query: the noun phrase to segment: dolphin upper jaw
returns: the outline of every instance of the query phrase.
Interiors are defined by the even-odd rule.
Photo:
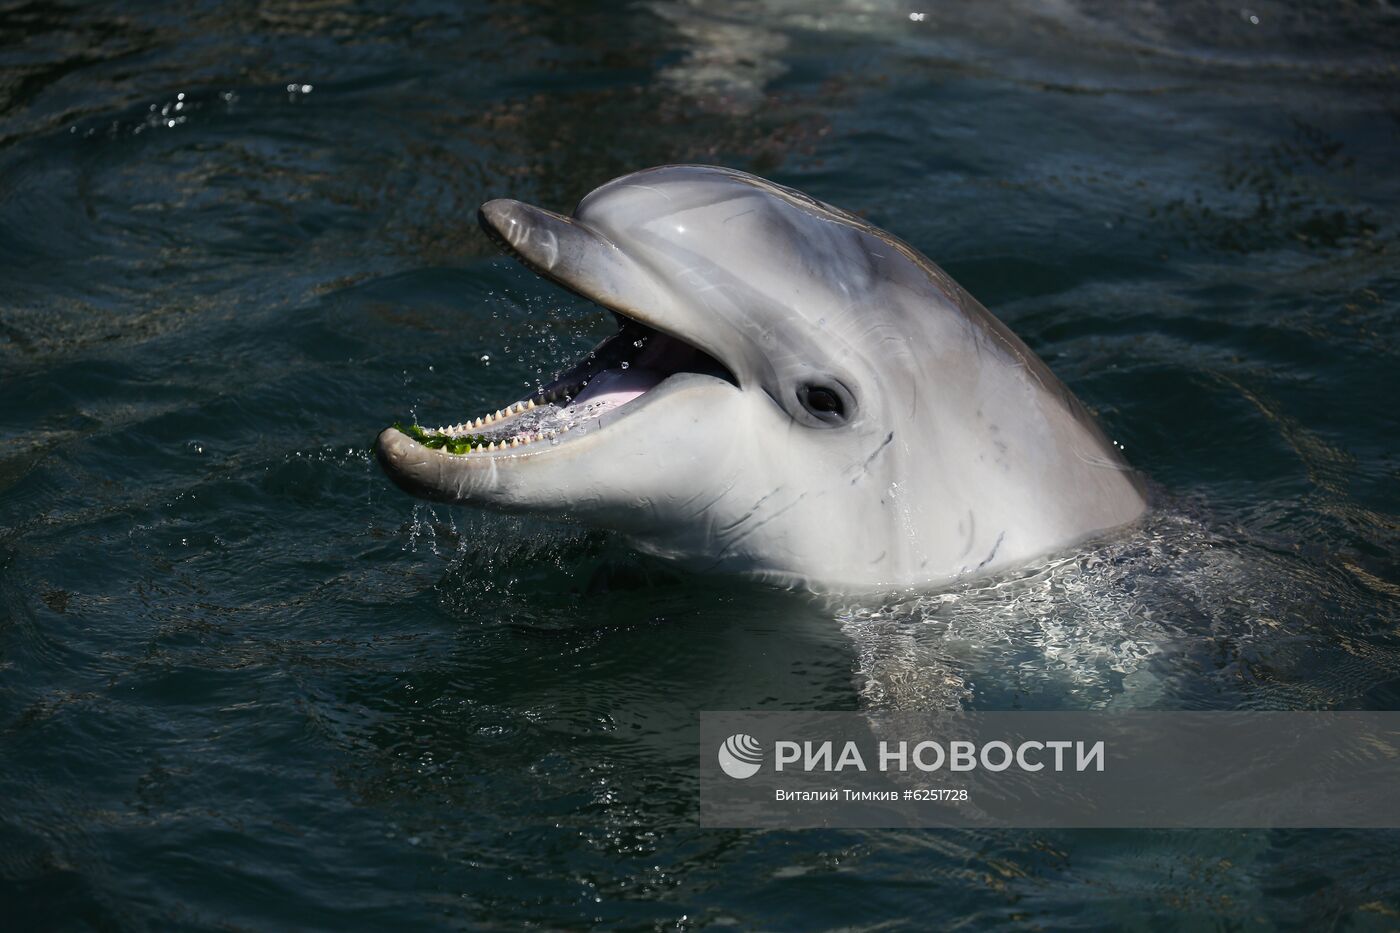
[[[477,221],[488,236],[526,267],[574,293],[630,319],[694,345],[720,360],[740,378],[743,362],[732,354],[733,345],[717,338],[714,315],[697,314],[686,292],[679,296],[667,277],[671,270],[657,270],[640,255],[632,255],[584,221],[510,199],[496,199],[481,205]]]

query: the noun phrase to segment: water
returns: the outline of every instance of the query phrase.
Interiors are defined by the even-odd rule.
[[[599,922],[626,928],[1394,928],[1400,905],[1396,834],[1303,832],[713,832],[696,827],[697,711],[955,705],[977,708],[1400,708],[1396,307],[1400,24],[1393,6],[1262,2],[930,4],[921,20],[893,4],[706,3],[355,5],[196,3],[166,10],[15,5],[0,10],[0,889],[9,928],[559,928]],[[676,160],[750,168],[868,217],[925,250],[1022,335],[1083,398],[1153,481],[1160,507],[1143,529],[1021,576],[886,606],[823,606],[783,593],[681,576],[640,560],[600,533],[415,503],[387,485],[367,452],[376,430],[401,417],[449,423],[526,394],[611,328],[606,316],[495,256],[472,216],[479,201],[505,195],[562,210],[615,174]]]

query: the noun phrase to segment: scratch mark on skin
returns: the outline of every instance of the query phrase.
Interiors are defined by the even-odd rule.
[[[736,528],[741,524],[751,518],[758,510],[762,504],[774,495],[781,491],[785,487],[778,487],[756,501],[749,511],[739,518],[732,522],[723,526],[719,530],[721,533],[728,532]]]
[[[672,196],[662,189],[657,187],[633,183],[627,186],[637,188],[651,192],[659,195],[669,202],[673,201]]]
[[[881,443],[867,458],[862,465],[860,473],[851,479],[851,485],[854,485],[869,468],[874,459],[891,443],[894,435],[893,431],[890,431]]]
[[[751,209],[734,214],[724,220],[723,223],[727,225],[730,221],[754,212],[757,208],[751,208]]]
[[[961,558],[967,555],[973,545],[975,538],[975,514],[970,508],[968,511],[968,524],[967,537],[964,549],[958,556]],[[961,522],[959,529],[961,531]]]
[[[711,566],[712,568],[720,566],[725,559],[730,556],[734,549],[755,532],[768,523],[800,504],[808,494],[804,492],[791,502],[775,511],[770,515],[746,529],[740,534],[726,544]]]
[[[991,551],[985,559],[974,568],[974,572],[981,569],[991,562],[995,556],[1005,536],[1005,531],[1002,531],[998,536],[994,545]]]
[[[697,510],[697,512],[706,512],[711,508],[733,489],[735,482],[730,482],[727,486],[716,495]],[[680,503],[681,508],[689,506],[704,493],[704,490],[697,492]]]

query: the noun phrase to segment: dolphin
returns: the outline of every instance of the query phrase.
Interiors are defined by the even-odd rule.
[[[509,199],[483,204],[478,221],[491,238],[534,272],[614,312],[619,330],[538,392],[473,419],[436,429],[395,425],[378,435],[376,457],[398,487],[432,500],[565,517],[623,533],[637,549],[698,570],[742,574],[787,587],[842,594],[930,587],[1012,568],[1133,521],[1147,509],[1143,484],[1082,405],[1029,348],[929,259],[886,231],[796,191],[735,169],[673,164],[622,176],[589,193],[570,217]]]

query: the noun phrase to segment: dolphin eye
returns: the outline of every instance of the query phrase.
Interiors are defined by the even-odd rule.
[[[806,400],[807,407],[815,413],[831,413],[840,414],[841,410],[840,399],[830,390],[821,386],[808,389]]]
[[[823,423],[832,425],[844,423],[847,419],[848,409],[846,398],[848,393],[834,385],[808,384],[799,387],[797,395],[799,400],[808,413]]]

